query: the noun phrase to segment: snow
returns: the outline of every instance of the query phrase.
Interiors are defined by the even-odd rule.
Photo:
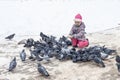
[[[1,63],[0,61],[0,67],[7,64],[9,61],[9,59],[1,57],[0,59]]]
[[[115,27],[120,23],[120,9],[119,11],[120,5],[120,1],[118,0],[0,0],[0,38],[2,38],[1,35],[7,35],[11,33],[16,33],[19,35],[23,35],[27,34],[32,35],[32,34],[37,35],[39,35],[40,32],[44,32],[44,33],[57,36],[66,35],[68,34],[72,26],[74,17],[77,13],[81,13],[81,14],[83,17],[83,21],[86,25],[86,32],[89,33],[98,31],[110,28]]]

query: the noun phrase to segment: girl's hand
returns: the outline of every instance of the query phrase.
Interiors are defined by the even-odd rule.
[[[69,38],[73,38],[73,36],[71,35],[66,36]]]

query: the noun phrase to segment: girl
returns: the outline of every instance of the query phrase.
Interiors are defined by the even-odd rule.
[[[75,47],[83,48],[88,46],[89,44],[88,38],[87,40],[85,37],[85,33],[86,35],[85,29],[85,25],[82,21],[82,16],[79,14],[78,13],[75,17],[73,26],[70,32],[68,37],[70,38],[72,42],[72,46]]]

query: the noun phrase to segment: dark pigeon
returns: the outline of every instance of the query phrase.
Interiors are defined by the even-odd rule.
[[[41,32],[40,31],[40,36],[44,42],[45,41],[47,43],[51,42],[50,41],[50,38],[46,35]]]
[[[53,58],[54,56],[54,51],[53,50],[49,50],[48,53],[49,58]]]
[[[28,38],[30,39],[27,39],[26,44],[23,46],[29,48],[33,46],[34,46],[34,40],[32,38]]]
[[[20,52],[20,57],[22,61],[25,61],[26,59],[26,53],[24,49],[23,49],[21,53]]]
[[[82,56],[82,59],[80,59],[84,62],[88,61],[88,59],[89,55],[86,53],[85,52]]]
[[[76,63],[78,60],[79,62],[78,57],[77,53],[79,53],[75,51],[77,50],[73,47],[70,51],[71,56],[72,54],[72,59],[73,63]]]
[[[120,71],[120,63],[116,63],[116,64],[118,71],[119,73]]]
[[[5,38],[5,39],[12,40],[14,38],[15,34],[16,33],[10,35],[6,37]]]
[[[106,54],[111,55],[112,53],[116,53],[116,50],[114,50],[103,47],[103,50]]]
[[[35,60],[36,59],[38,61],[42,61],[43,59],[39,56],[40,50],[41,49],[36,49],[32,51],[31,49],[30,52],[32,56],[31,57],[35,56],[36,57],[32,59]]]
[[[78,62],[77,61],[77,56],[74,54],[72,57],[73,64],[74,63]]]
[[[59,52],[57,55],[57,59],[61,60],[65,60],[65,55],[63,53]]]
[[[89,54],[88,61],[89,61],[93,60],[95,56],[96,55],[92,54],[90,56]]]
[[[59,42],[63,43],[61,42],[63,42],[67,44],[67,46],[68,46],[72,45],[71,41],[66,38],[68,37],[62,36],[59,40]]]
[[[17,62],[16,61],[16,57],[14,57],[14,58],[10,63],[9,67],[9,71],[11,71],[16,68]]]
[[[102,66],[103,67],[105,67],[105,65],[101,58],[100,58],[96,56],[95,56],[93,60],[94,62]]]
[[[38,72],[42,74],[43,76],[48,77],[49,75],[49,74],[44,66],[42,66],[39,62],[38,64]]]
[[[120,63],[120,56],[118,55],[117,55],[115,60],[116,60],[117,63]]]
[[[116,65],[119,73],[120,71],[120,56],[118,55],[117,54],[115,59],[116,61]]]

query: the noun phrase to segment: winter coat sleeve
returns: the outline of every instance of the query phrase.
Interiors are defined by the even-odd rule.
[[[80,38],[86,34],[85,29],[85,24],[83,22],[80,26],[79,31],[79,33],[73,35],[74,38]]]

